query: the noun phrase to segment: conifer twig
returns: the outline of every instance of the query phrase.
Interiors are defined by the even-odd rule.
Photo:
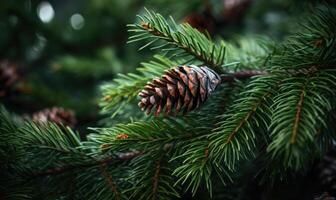
[[[101,165],[105,165],[109,164],[115,160],[117,161],[124,160],[124,161],[133,159],[134,158],[143,154],[144,153],[140,151],[136,151],[132,153],[128,153],[124,155],[119,156],[115,159],[114,157],[109,157],[99,160],[94,161],[96,162],[82,164],[78,165],[70,165],[59,167],[52,168],[45,171],[34,173],[32,176],[32,178],[42,177],[52,175],[56,175],[61,174],[66,172],[71,171],[78,169],[81,169],[89,167]]]
[[[214,44],[210,38],[192,27],[188,24],[176,24],[173,18],[167,20],[159,14],[151,11],[146,10],[146,13],[142,16],[138,16],[140,23],[127,25],[130,27],[129,32],[133,32],[133,34],[129,39],[128,43],[138,42],[142,40],[149,41],[139,49],[141,50],[147,47],[151,47],[151,49],[161,49],[166,52],[170,52],[171,56],[187,56],[189,61],[198,60],[209,67],[218,72],[223,71],[221,67],[223,65],[226,51],[224,43]],[[163,40],[163,44],[159,42]]]
[[[105,163],[101,164],[100,165],[102,175],[106,180],[106,181],[111,188],[111,189],[115,195],[115,199],[118,200],[120,200],[120,193],[117,189],[116,185],[113,180],[111,176],[107,171],[107,164]]]
[[[266,71],[260,70],[246,70],[244,71],[240,71],[232,73],[221,74],[220,77],[221,75],[222,82],[233,81],[235,79],[247,79],[253,77],[251,76],[264,75],[270,74]]]

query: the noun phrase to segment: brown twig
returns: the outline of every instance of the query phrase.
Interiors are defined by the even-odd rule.
[[[153,188],[152,190],[153,194],[152,198],[153,200],[157,198],[156,197],[158,186],[159,179],[161,168],[161,162],[164,156],[164,154],[163,154],[156,163],[156,167],[153,179]]]
[[[107,172],[107,164],[105,163],[101,164],[100,163],[100,167],[102,175],[103,176],[110,187],[112,191],[115,195],[115,199],[118,200],[120,200],[120,193],[117,189],[117,187],[113,180],[112,176]]]
[[[221,76],[222,82],[230,82],[236,79],[247,79],[253,77],[251,76],[264,75],[270,74],[266,71],[258,70],[247,70],[243,71],[240,71],[232,73],[224,74],[219,75]]]
[[[130,160],[134,158],[143,154],[143,152],[137,151],[132,153],[127,153],[127,156],[125,156],[121,155],[116,158],[114,157],[109,157],[99,160],[95,160],[97,161],[93,162],[77,165],[70,165],[52,168],[45,171],[34,173],[31,178],[35,178],[47,176],[52,175],[56,175],[61,174],[66,172],[89,167],[101,165],[106,165],[110,163],[115,160],[118,161],[126,160]]]

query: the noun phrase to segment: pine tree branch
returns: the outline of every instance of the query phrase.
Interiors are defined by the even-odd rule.
[[[242,80],[250,78],[254,76],[263,75],[269,75],[269,73],[265,70],[245,70],[243,71],[237,71],[237,72],[221,74],[220,77],[221,75],[222,82],[228,82],[236,80],[234,79]]]
[[[245,116],[239,123],[235,128],[231,134],[228,137],[225,143],[226,144],[231,143],[234,137],[237,133],[242,127],[244,124],[248,122],[248,121],[253,115],[256,111],[257,109],[267,96],[271,95],[271,92],[268,92],[262,96],[258,101]]]
[[[304,98],[305,93],[306,85],[305,85],[301,92],[300,97],[300,98],[297,105],[296,112],[295,116],[293,129],[292,133],[291,142],[293,144],[295,143],[298,131],[299,123],[301,115],[302,109]]]
[[[240,94],[239,100],[229,107],[227,111],[223,115],[217,127],[213,129],[212,134],[210,137],[210,158],[217,163],[224,161],[229,169],[233,170],[237,161],[243,159],[249,159],[254,157],[254,151],[256,144],[257,136],[263,139],[265,138],[264,133],[265,132],[259,131],[267,129],[269,119],[271,115],[269,108],[270,99],[274,94],[278,85],[281,80],[281,76],[272,74],[267,76],[261,76],[257,77],[248,84],[246,91]]]
[[[278,48],[277,53],[273,57],[270,63],[274,70],[297,70],[301,71],[312,67],[310,66],[315,66],[320,69],[326,69],[335,65],[336,59],[336,53],[334,49],[336,48],[336,22],[336,9],[332,7],[321,6],[314,9],[314,15],[309,16],[299,27],[300,31],[290,37]]]
[[[33,173],[34,174],[30,177],[33,178],[43,177],[47,176],[52,175],[57,175],[65,173],[71,171],[83,169],[95,166],[102,165],[106,165],[110,164],[114,161],[127,161],[132,159],[143,154],[143,152],[138,152],[137,150],[137,152],[126,154],[121,155],[115,158],[116,157],[109,157],[99,160],[95,160],[94,162],[81,164],[77,165],[69,165],[58,167],[52,168],[45,171]]]
[[[107,163],[104,163],[100,164],[100,166],[101,169],[102,175],[105,179],[108,184],[111,188],[111,189],[115,195],[115,199],[118,200],[120,200],[120,193],[117,189],[116,185],[113,180],[111,175],[107,172]]]
[[[102,108],[103,113],[112,112],[112,117],[116,116],[116,115],[121,113],[128,103],[136,99],[136,98],[143,87],[148,81],[150,81],[157,76],[161,76],[164,71],[178,64],[162,56],[156,55],[153,60],[147,63],[141,63],[142,67],[136,69],[140,73],[129,73],[125,75],[120,73],[117,78],[113,80],[113,82],[105,84],[101,87],[102,95],[103,96],[100,101],[100,105]],[[134,112],[132,112],[132,117],[134,117]]]
[[[336,85],[335,70],[319,69],[311,72],[307,74],[303,74],[285,78],[279,86],[278,94],[274,99],[272,122],[269,129],[271,134],[272,141],[268,147],[268,152],[272,159],[278,160],[282,167],[298,170],[305,166],[311,160],[311,156],[301,156],[304,155],[311,155],[322,150],[318,149],[322,146],[316,144],[320,142],[316,138],[316,134],[318,129],[326,127],[326,123],[327,117],[325,113],[332,108],[331,104],[336,94],[333,89]]]
[[[153,179],[153,184],[152,195],[153,193],[152,198],[152,200],[155,200],[157,197],[158,184],[159,180],[160,173],[161,167],[161,160],[163,159],[164,155],[163,153],[162,155],[156,162],[156,167]]]
[[[172,165],[169,164],[168,159],[168,151],[173,146],[166,147],[161,145],[162,148],[150,151],[138,157],[131,161],[131,169],[130,179],[133,183],[133,186],[125,191],[130,193],[129,199],[138,199],[140,200],[151,199],[153,200],[158,199],[166,200],[178,198],[179,196],[174,185],[174,180],[171,174],[171,169]]]
[[[69,165],[58,167],[52,168],[45,171],[33,173],[34,174],[30,177],[32,178],[36,178],[43,177],[51,175],[57,175],[65,173],[71,171],[78,170],[91,167],[94,166],[96,166],[104,164],[108,164],[112,162],[114,158],[110,157],[95,162],[82,164],[78,165]]]
[[[188,24],[183,24],[177,25],[173,18],[169,21],[163,18],[160,14],[146,10],[146,14],[142,16],[138,16],[140,20],[140,23],[128,25],[133,29],[129,29],[130,32],[134,32],[134,35],[129,38],[129,43],[145,40],[150,40],[149,42],[140,48],[140,50],[149,46],[153,46],[151,49],[161,49],[164,51],[169,52],[174,56],[183,56],[187,58],[189,57],[189,62],[195,59],[200,61],[217,72],[221,72],[224,61],[225,53],[225,47],[223,41],[218,45],[214,44],[211,39],[204,35],[204,34],[193,28]],[[160,41],[164,42],[156,45],[154,47],[154,44]]]
[[[168,43],[175,43],[177,47],[181,48],[182,49],[187,53],[191,54],[192,55],[197,59],[203,62],[204,64],[213,68],[217,68],[219,66],[216,64],[211,62],[211,60],[210,60],[200,53],[196,51],[193,50],[191,46],[187,46],[187,45],[181,43],[181,41],[171,35],[168,35],[160,31],[154,27],[150,27],[152,26],[148,23],[142,22],[140,24],[142,28],[150,33],[155,36],[159,37],[164,40]],[[194,43],[195,43],[193,39],[192,41]]]

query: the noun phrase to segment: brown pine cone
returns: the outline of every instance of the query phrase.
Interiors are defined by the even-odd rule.
[[[207,100],[207,99],[221,82],[220,76],[213,70],[207,67],[198,67],[194,65],[190,65],[188,66],[181,66],[165,71],[164,75],[160,78],[155,78],[152,82],[148,82],[144,89],[139,94],[141,99],[138,105],[144,111],[145,109],[147,114],[149,114],[155,105],[155,116],[159,115],[166,106],[165,114],[177,113],[184,109],[184,113],[197,108]]]
[[[74,127],[76,123],[76,120],[74,112],[71,110],[55,107],[54,107],[50,109],[45,109],[33,114],[33,121],[42,124],[44,124],[48,122],[52,122],[57,124],[59,125],[63,125],[67,126]]]
[[[0,63],[0,97],[5,95],[10,91],[14,84],[18,81],[19,77],[16,67],[14,64],[7,61],[3,61],[1,62]]]

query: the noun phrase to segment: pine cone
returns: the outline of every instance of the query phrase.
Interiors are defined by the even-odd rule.
[[[33,115],[33,121],[38,122],[36,123],[44,124],[48,122],[53,122],[59,125],[63,125],[67,126],[74,127],[76,123],[75,115],[73,111],[71,110],[64,109],[62,108],[54,107],[50,109],[45,109],[34,114]]]
[[[14,64],[10,63],[7,61],[2,61],[0,64],[0,97],[5,95],[10,91],[14,84],[18,81],[19,77],[16,67]]]
[[[154,106],[156,106],[155,116],[157,116],[166,107],[165,113],[168,114],[173,113],[177,113],[184,109],[184,113],[197,108],[207,100],[207,99],[221,82],[220,76],[213,70],[207,67],[199,67],[192,65],[188,66],[181,66],[165,71],[165,72],[161,79],[155,78],[152,82],[148,82],[144,89],[139,94],[141,100],[138,105],[143,111],[146,110],[148,115]]]

